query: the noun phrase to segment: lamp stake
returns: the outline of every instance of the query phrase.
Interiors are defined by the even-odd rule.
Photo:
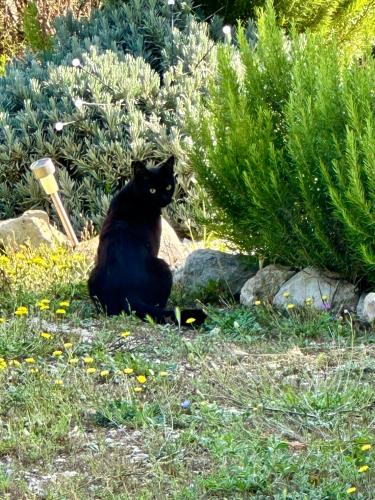
[[[69,219],[69,218],[58,193],[59,188],[54,175],[56,169],[51,159],[49,158],[42,158],[32,163],[30,168],[34,175],[40,182],[42,187],[46,193],[46,194],[51,196],[54,205],[66,233],[74,248],[79,243]]]

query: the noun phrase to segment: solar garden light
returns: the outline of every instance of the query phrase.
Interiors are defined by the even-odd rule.
[[[49,158],[42,158],[32,163],[30,168],[34,175],[40,182],[43,189],[47,195],[50,195],[68,238],[74,246],[78,245],[78,240],[58,193],[59,188],[54,175],[56,169],[51,159]]]
[[[227,25],[223,26],[222,30],[225,38],[225,42],[229,44],[231,42],[232,36],[232,29],[230,25]]]

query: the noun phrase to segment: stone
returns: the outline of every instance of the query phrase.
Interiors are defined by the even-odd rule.
[[[206,289],[212,284],[229,292],[233,295],[239,294],[245,282],[257,272],[258,266],[254,263],[254,259],[246,255],[225,253],[216,250],[204,249],[199,249],[192,252],[187,258],[184,267],[178,270],[174,275],[174,284],[183,288],[184,292],[189,293],[195,293]]]
[[[370,323],[375,321],[375,292],[369,293],[363,293],[360,298],[357,308],[357,315],[360,320],[366,322]]]
[[[2,245],[11,246],[16,248],[22,244],[37,248],[42,244],[54,249],[55,245],[61,245],[70,246],[71,244],[68,238],[61,232],[54,227],[49,221],[49,217],[44,211],[38,210],[29,210],[17,218],[0,221],[0,241]]]
[[[362,293],[360,296],[359,301],[357,305],[356,313],[358,317],[361,321],[365,321],[364,318],[364,300],[367,294],[366,293]]]
[[[176,233],[170,224],[162,217],[162,230],[161,243],[158,257],[165,260],[171,267],[176,267],[180,265],[186,260],[187,252],[184,246],[179,239]],[[99,236],[97,236],[92,239],[80,242],[76,249],[79,252],[85,255],[89,262],[94,263],[96,257],[99,240]]]
[[[332,310],[336,312],[341,309],[347,309],[351,311],[355,311],[359,298],[355,289],[355,285],[341,279],[337,274],[326,271],[320,271],[312,267],[307,267],[296,274],[284,284],[282,286],[274,298],[273,305],[280,307],[285,307],[290,303],[298,306],[302,306],[310,303],[312,307],[322,310]]]
[[[295,274],[291,269],[280,265],[271,264],[258,271],[255,276],[251,277],[244,285],[241,290],[240,299],[241,304],[248,306],[253,305],[256,300],[266,301],[271,302],[281,286]]]
[[[182,265],[185,261],[188,254],[187,250],[183,244],[180,240],[172,226],[162,217],[162,232],[161,243],[159,252],[158,256],[166,261],[170,266],[175,267]]]

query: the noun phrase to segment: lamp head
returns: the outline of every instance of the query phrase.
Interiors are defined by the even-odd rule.
[[[36,178],[39,179],[55,173],[55,167],[51,159],[49,158],[44,158],[34,161],[30,167],[30,168]]]
[[[222,29],[223,32],[225,36],[231,36],[232,30],[230,25],[224,25]]]
[[[54,174],[56,169],[51,159],[49,158],[42,158],[32,163],[30,168],[34,175],[36,179],[40,181],[43,188],[45,192],[49,195],[58,192],[58,186]]]

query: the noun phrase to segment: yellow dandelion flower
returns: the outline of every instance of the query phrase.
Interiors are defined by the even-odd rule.
[[[78,364],[79,360],[80,359],[76,357],[72,357],[74,358],[69,359],[69,363],[72,364]]]
[[[15,312],[14,314],[18,316],[23,316],[28,314],[28,308],[21,306],[23,307],[18,307]]]
[[[38,373],[39,371],[39,369],[37,368],[32,368],[28,371],[31,373]]]
[[[129,375],[133,373],[135,371],[131,368],[126,368],[122,371],[126,374]]]
[[[100,373],[101,376],[104,377],[108,376],[109,374],[109,370],[102,370]]]
[[[73,343],[69,342],[65,343],[63,345],[65,349],[70,349],[73,345]]]
[[[305,303],[309,305],[312,304],[313,301],[312,297],[309,297],[305,299]]]
[[[13,366],[18,367],[22,364],[17,360],[16,359],[14,360],[9,360],[9,366]]]
[[[96,368],[90,367],[92,368],[88,368],[86,371],[87,374],[93,374],[97,371]]]
[[[139,393],[143,391],[144,390],[140,387],[135,387],[134,390],[134,392]]]
[[[46,305],[50,304],[50,300],[48,299],[43,299],[39,302],[42,304]]]
[[[290,310],[294,308],[296,306],[294,304],[290,303],[287,305],[287,309]]]
[[[120,335],[122,338],[126,338],[130,336],[130,332],[128,331],[123,331],[125,332],[121,332]]]
[[[283,292],[283,297],[288,298],[290,295],[290,293],[286,291],[287,292]]]
[[[0,359],[0,371],[2,371],[6,369],[7,367],[7,363],[3,360],[1,361]]]
[[[322,301],[327,301],[329,299],[328,295],[324,295],[321,297]]]
[[[254,303],[254,305],[258,306],[261,305],[261,301],[260,300],[256,300]]]
[[[372,447],[372,445],[370,444],[364,444],[361,448],[362,451],[369,451]]]
[[[142,375],[140,375],[136,377],[139,383],[143,384],[146,383],[147,379],[146,376]]]
[[[168,376],[168,372],[166,371],[161,371],[160,373],[159,371],[159,376],[164,377]]]
[[[369,470],[369,466],[368,465],[364,465],[360,467],[359,466],[358,472],[360,473],[364,473],[368,471]]]
[[[61,385],[59,386],[63,385],[63,380],[59,379],[56,379],[54,382],[55,385]]]
[[[42,332],[41,334],[40,332],[40,337],[41,337],[46,340],[50,340],[53,337],[52,334],[46,332]]]
[[[39,306],[40,311],[49,310],[49,306],[44,304],[43,304]]]
[[[35,257],[30,261],[34,264],[36,264],[42,266],[46,266],[47,264],[45,260],[46,259],[44,259],[40,257]]]
[[[348,488],[346,492],[347,494],[351,494],[356,492],[357,489],[355,489],[357,488],[353,486],[353,487]]]
[[[88,356],[87,356],[83,358],[84,363],[86,364],[90,364],[94,362],[94,359],[92,357]]]
[[[31,364],[35,363],[35,359],[32,357],[27,357],[29,358],[25,358],[25,362],[29,364]]]
[[[68,301],[61,301],[59,304],[60,307],[65,308],[63,307],[68,307],[70,306],[70,302]]]
[[[66,314],[66,310],[64,309],[58,309],[54,312],[58,315],[64,315]]]
[[[6,321],[5,318],[1,317],[0,318],[0,324],[4,323]]]
[[[186,324],[191,324],[195,322],[196,320],[196,318],[191,317],[186,320]]]
[[[54,352],[53,350],[52,356],[55,357],[59,357],[64,353],[60,350],[55,350]]]

